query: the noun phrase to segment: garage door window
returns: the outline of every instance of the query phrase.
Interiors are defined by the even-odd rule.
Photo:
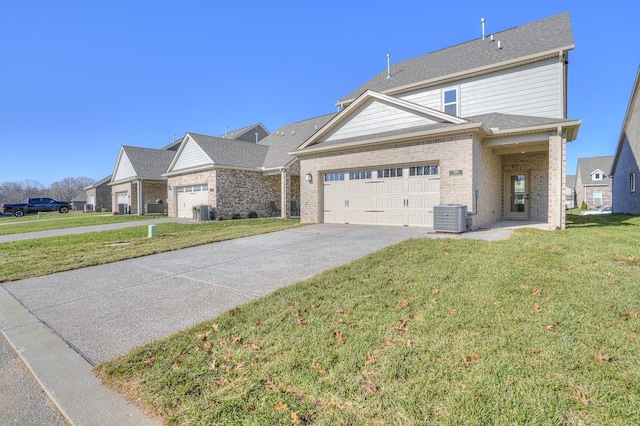
[[[343,181],[344,179],[344,175],[343,171],[338,173],[326,173],[324,176],[324,180],[325,182],[336,181]]]
[[[349,175],[349,179],[352,180],[367,179],[371,179],[372,177],[372,171],[370,170],[365,170],[363,171],[358,171],[350,172]]]
[[[194,186],[189,186],[181,187],[177,188],[177,192],[180,193],[186,193],[197,192],[208,191],[208,185],[192,185]]]
[[[438,175],[438,165],[425,165],[427,166],[423,166],[411,167],[409,169],[409,175],[412,176],[434,175]]]
[[[388,168],[386,169],[379,169],[378,172],[378,178],[398,177],[402,177],[402,168]]]

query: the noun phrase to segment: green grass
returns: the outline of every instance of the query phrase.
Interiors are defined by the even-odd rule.
[[[79,227],[136,221],[154,219],[150,216],[130,215],[119,215],[113,216],[107,213],[80,213],[74,212],[67,214],[62,214],[55,212],[51,213],[43,213],[41,219],[36,215],[27,215],[21,218],[11,217],[3,218],[0,222],[0,235],[4,235],[42,231],[56,229]]]
[[[163,223],[157,224],[158,238],[148,238],[148,226],[138,226],[124,229],[11,242],[0,244],[0,282],[22,279],[127,259],[204,244],[286,229],[300,225],[298,220],[282,219],[249,219],[243,220],[205,222],[194,224]]]
[[[507,240],[495,242],[445,239],[421,239],[404,242],[241,306],[205,323],[142,347],[123,357],[101,365],[96,369],[105,382],[162,416],[168,424],[333,424],[542,425],[572,424],[623,425],[640,423],[640,289],[640,218],[613,215],[608,217],[570,216],[568,231],[520,230]]]

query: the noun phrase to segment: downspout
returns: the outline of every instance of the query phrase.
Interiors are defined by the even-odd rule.
[[[142,216],[144,212],[143,211],[142,201],[143,197],[143,189],[142,187],[143,183],[142,179],[138,179],[138,215]]]
[[[557,132],[560,139],[560,145],[559,149],[560,157],[560,190],[561,198],[560,196],[559,221],[559,225],[560,223],[559,229],[562,229],[563,218],[565,213],[564,210],[564,192],[563,177],[565,172],[563,167],[564,161],[564,155],[563,157],[564,152],[563,148],[564,142],[564,138],[562,134],[562,126],[558,126]]]

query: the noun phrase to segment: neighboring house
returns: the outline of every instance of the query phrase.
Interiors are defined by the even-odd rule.
[[[257,143],[269,135],[269,131],[260,123],[257,123],[226,133],[217,137],[221,138],[249,142],[253,142]],[[168,150],[177,151],[182,141],[182,137],[162,147],[161,149]]]
[[[640,176],[640,99],[640,67],[639,67],[622,127],[611,171],[613,199],[612,208],[613,213],[620,213],[640,215],[640,192],[636,191],[636,181]]]
[[[290,217],[299,214],[299,199],[300,177],[298,160],[288,152],[292,152],[335,115],[331,114],[283,126],[257,143],[190,133],[186,134],[173,160],[163,176],[167,177],[169,216],[192,218],[194,206],[209,205],[217,217],[230,218],[237,214],[244,218],[254,211],[259,217],[272,216]]]
[[[83,211],[85,210],[86,200],[86,192],[83,192],[79,193],[71,200],[72,202],[73,209],[76,211]]]
[[[576,197],[577,205],[579,208],[584,200],[588,209],[598,208],[602,206],[611,206],[612,200],[611,180],[608,174],[611,169],[614,157],[612,156],[601,156],[597,157],[578,158],[577,164],[576,181]]]
[[[85,211],[105,211],[112,212],[112,205],[111,188],[109,184],[113,175],[109,175],[84,188],[86,192],[86,200]]]
[[[568,55],[574,44],[568,12],[394,64],[337,103],[343,109],[294,153],[300,160],[300,174],[305,177],[301,187],[301,221],[310,222],[434,226],[433,207],[442,204],[461,204],[467,207],[467,228],[476,229],[506,219],[548,222],[549,229],[565,228],[566,142],[575,140],[581,121],[566,119]]]
[[[122,214],[145,214],[150,213],[150,205],[156,205],[158,200],[166,203],[167,189],[166,179],[162,175],[167,169],[175,155],[176,151],[157,149],[143,148],[128,146],[122,146],[109,184],[112,192],[112,211]]]
[[[576,200],[576,193],[575,189],[576,179],[576,175],[566,175],[565,196],[565,208],[569,209],[577,207]]]

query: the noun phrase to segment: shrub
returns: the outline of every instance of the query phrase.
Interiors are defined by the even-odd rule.
[[[248,215],[249,218],[258,218],[258,216],[257,212],[253,211],[251,211]]]
[[[232,219],[241,219],[241,215],[239,213],[235,213],[234,215],[233,213]]]
[[[581,204],[581,207],[580,207],[582,210],[586,210],[587,209],[587,205],[585,201],[583,200]]]

